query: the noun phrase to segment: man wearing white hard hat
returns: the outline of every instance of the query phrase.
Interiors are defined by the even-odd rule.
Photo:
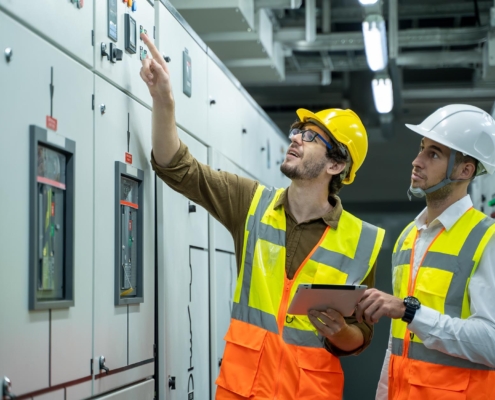
[[[393,279],[393,295],[373,289],[367,290],[356,310],[356,318],[375,324],[383,315],[392,319],[391,334],[379,384],[376,399],[405,400],[460,400],[495,399],[495,221],[475,209],[467,192],[469,183],[477,176],[485,173],[493,174],[495,167],[495,122],[491,116],[477,107],[456,104],[440,108],[419,125],[405,125],[422,136],[419,153],[414,160],[408,196],[426,197],[427,207],[403,230],[396,243],[392,257]]]

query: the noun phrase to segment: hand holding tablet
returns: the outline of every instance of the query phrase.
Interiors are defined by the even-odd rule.
[[[351,316],[354,312],[356,306],[359,302],[368,286],[364,285],[336,285],[314,284],[300,284],[295,294],[287,312],[288,314],[297,315],[307,315],[310,310],[326,311],[329,307],[339,312],[344,316]]]

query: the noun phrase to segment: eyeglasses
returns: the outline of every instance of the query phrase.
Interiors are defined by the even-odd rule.
[[[295,136],[299,134],[301,134],[302,141],[308,142],[312,142],[318,137],[330,150],[334,147],[319,134],[318,133],[308,129],[302,130],[296,128],[292,128],[289,134],[289,139],[291,139]]]

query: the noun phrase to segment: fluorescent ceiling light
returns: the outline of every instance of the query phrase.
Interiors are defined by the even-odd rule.
[[[359,0],[359,2],[363,5],[372,5],[376,3],[377,3],[378,0]]]
[[[366,56],[369,67],[373,71],[379,71],[386,68],[388,61],[387,41],[385,23],[381,15],[370,15],[362,24]]]
[[[372,80],[372,89],[375,107],[378,112],[383,114],[388,113],[392,110],[393,106],[393,91],[391,79],[387,77],[385,78],[376,78]]]

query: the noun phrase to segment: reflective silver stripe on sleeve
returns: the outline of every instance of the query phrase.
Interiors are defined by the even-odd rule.
[[[245,253],[243,278],[241,292],[240,303],[248,306],[249,302],[250,290],[252,274],[252,267],[255,248],[256,243],[259,237],[259,232],[260,222],[268,206],[276,194],[276,190],[273,188],[267,188],[265,187],[262,192],[258,205],[253,216],[249,216],[249,220],[247,222],[248,235]]]
[[[434,364],[468,369],[481,370],[494,371],[495,369],[484,365],[472,362],[468,360],[446,354],[439,351],[426,348],[423,343],[409,342],[408,358],[421,361],[428,362]],[[393,338],[392,347],[392,354],[401,356],[402,354],[403,340],[401,339]]]
[[[278,327],[277,322],[274,316],[261,310],[237,303],[233,303],[232,318],[251,324],[271,332],[278,334]]]
[[[324,348],[324,337],[316,334],[312,331],[302,330],[292,328],[285,326],[283,332],[283,339],[287,344],[291,344],[301,346],[317,348]]]
[[[336,268],[348,275],[346,284],[356,284],[361,282],[369,267],[369,263],[372,255],[378,232],[378,228],[363,221],[361,233],[355,253],[354,259],[340,253],[335,252],[319,247],[312,256],[311,260]]]

